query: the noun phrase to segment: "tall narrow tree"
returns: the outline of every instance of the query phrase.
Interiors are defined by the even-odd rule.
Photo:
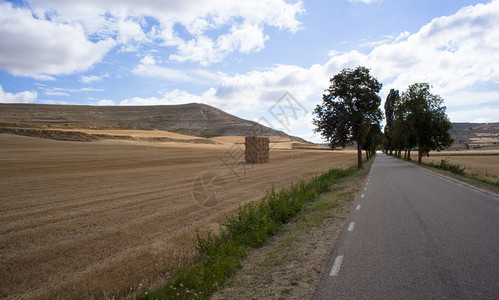
[[[330,86],[323,95],[323,101],[322,105],[318,105],[314,111],[315,117],[313,122],[316,127],[315,131],[321,134],[328,142],[330,147],[334,148],[339,146],[344,147],[353,142],[357,142],[358,160],[358,168],[362,168],[362,147],[369,132],[372,124],[379,124],[382,119],[382,113],[379,107],[381,100],[378,94],[382,86],[376,78],[372,77],[366,67],[359,66],[355,69],[346,68],[330,79]]]
[[[400,99],[399,90],[391,89],[386,99],[384,107],[385,109],[385,113],[386,125],[384,129],[385,136],[387,140],[387,144],[390,156],[392,155],[394,146],[392,139],[390,135],[390,130],[395,120],[395,112],[396,106],[400,103]]]

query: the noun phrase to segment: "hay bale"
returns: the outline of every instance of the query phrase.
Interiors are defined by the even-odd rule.
[[[267,163],[269,162],[269,149],[270,149],[269,145],[270,139],[265,137],[248,136],[250,137],[245,137],[245,158],[246,164],[250,164]]]

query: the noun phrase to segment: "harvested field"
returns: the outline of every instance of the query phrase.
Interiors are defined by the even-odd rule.
[[[461,165],[465,167],[465,173],[476,177],[494,182],[499,182],[499,150],[491,150],[489,151],[454,151],[444,152],[430,153],[430,157],[423,157],[422,161],[427,162],[431,161],[438,163],[443,159],[447,159],[448,162],[452,164]],[[412,153],[414,159],[417,159],[417,152]]]
[[[234,213],[240,204],[259,199],[273,186],[279,188],[301,179],[308,179],[331,168],[353,166],[357,155],[354,151],[314,151],[270,150],[270,164],[244,165],[244,146],[232,144],[223,145],[145,142],[117,140],[101,140],[90,143],[59,141],[0,133],[0,279],[0,297],[17,298],[98,298],[127,295],[140,285],[156,284],[169,270],[190,261],[194,252],[195,229],[218,228],[218,224],[224,220],[224,215]]]

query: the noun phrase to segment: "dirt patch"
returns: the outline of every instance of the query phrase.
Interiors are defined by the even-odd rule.
[[[371,164],[366,164],[367,168],[363,170],[353,177],[345,179],[333,186],[331,192],[323,195],[308,207],[297,217],[295,221],[286,225],[284,230],[274,237],[262,248],[252,250],[248,258],[244,261],[241,269],[228,283],[225,288],[213,294],[212,299],[232,299],[236,294],[238,299],[311,299],[328,255],[332,250],[335,242],[344,225],[345,221],[354,201],[362,186],[365,177]]]

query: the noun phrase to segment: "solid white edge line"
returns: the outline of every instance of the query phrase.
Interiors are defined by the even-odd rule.
[[[338,255],[335,260],[331,270],[329,276],[338,276],[343,259],[343,255]]]
[[[350,222],[349,226],[348,227],[347,231],[351,231],[349,232],[353,231],[355,224],[355,222]]]

